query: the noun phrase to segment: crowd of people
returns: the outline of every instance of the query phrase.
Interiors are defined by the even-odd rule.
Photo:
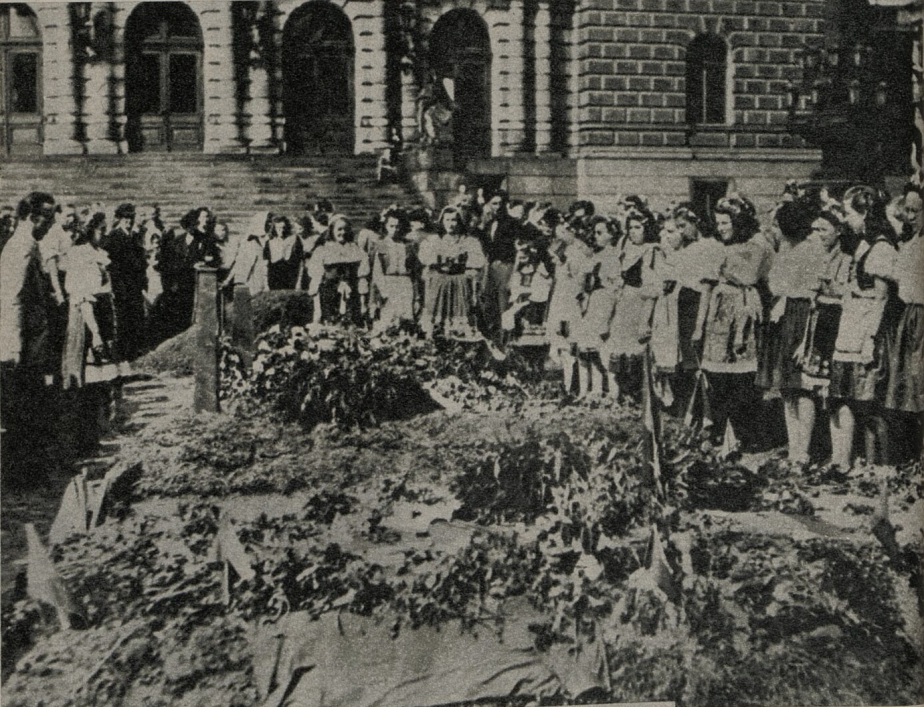
[[[562,368],[563,397],[636,397],[644,380],[651,383],[667,411],[695,416],[719,435],[731,424],[744,436],[768,425],[768,401],[781,400],[790,459],[802,465],[822,449],[832,464],[849,470],[857,452],[870,462],[895,463],[918,453],[924,398],[924,307],[921,188],[911,184],[894,200],[879,189],[859,184],[836,194],[831,186],[789,183],[775,208],[763,216],[745,196],[731,193],[703,214],[684,202],[655,213],[640,195],[618,198],[605,215],[591,201],[576,201],[564,212],[550,204],[509,199],[505,192],[462,191],[436,215],[427,209],[392,206],[359,228],[324,199],[294,217],[264,212],[254,215],[245,231],[236,235],[205,206],[191,210],[174,226],[167,229],[156,206],[77,207],[36,191],[0,214],[0,339],[5,393],[21,398],[42,386],[81,387],[92,371],[116,366],[190,326],[199,264],[217,269],[224,298],[232,302],[236,291],[303,290],[309,295],[314,323],[386,329],[401,322],[413,322],[425,336],[483,342],[497,359],[515,348],[538,361],[553,360]],[[829,419],[827,436],[815,421],[821,412]],[[16,426],[7,404],[4,427]]]

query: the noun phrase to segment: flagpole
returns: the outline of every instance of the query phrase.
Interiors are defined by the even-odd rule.
[[[647,463],[651,471],[653,488],[657,499],[662,501],[664,493],[661,478],[661,447],[660,412],[656,407],[653,385],[650,344],[646,344],[643,356],[643,372],[642,399],[643,405],[643,423],[646,430],[646,442],[644,446]]]

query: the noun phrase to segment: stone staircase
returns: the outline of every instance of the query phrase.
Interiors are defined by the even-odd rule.
[[[167,153],[140,153],[120,156],[52,156],[41,158],[5,158],[0,165],[0,204],[14,204],[29,191],[41,190],[53,193],[60,202],[73,202],[79,207],[97,201],[112,207],[120,203],[159,204],[166,225],[173,225],[188,209],[207,204],[235,232],[245,227],[251,215],[262,209],[291,216],[301,216],[307,203],[323,198],[330,199],[337,210],[346,213],[358,227],[390,204],[417,205],[422,201],[411,187],[403,184],[378,185],[375,178],[376,156],[320,157],[295,157],[272,155],[246,156]]]

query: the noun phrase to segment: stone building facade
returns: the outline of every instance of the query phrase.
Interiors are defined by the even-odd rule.
[[[2,153],[6,154],[114,154],[158,150],[224,153],[358,154],[379,151],[396,142],[408,147],[440,138],[422,134],[434,106],[453,105],[448,119],[456,170],[506,177],[511,192],[566,198],[578,195],[603,200],[628,191],[708,200],[732,187],[770,200],[786,178],[807,178],[818,165],[821,155],[788,130],[792,85],[800,76],[802,50],[822,45],[833,0],[312,0],[148,2],[121,0],[114,2],[0,4],[0,47],[3,51]]]

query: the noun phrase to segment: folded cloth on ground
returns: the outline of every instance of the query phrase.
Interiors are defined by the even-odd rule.
[[[518,611],[518,616],[507,619],[500,638],[491,627],[463,629],[459,621],[401,631],[395,638],[392,633],[392,622],[346,613],[329,613],[314,621],[305,611],[286,615],[276,624],[257,627],[255,676],[262,695],[268,695],[263,707],[423,707],[519,696],[542,697],[561,694],[574,698],[591,690],[607,688],[608,674],[603,647],[599,641],[580,647],[561,645],[545,653],[535,650],[529,624],[541,618],[538,614]]]

